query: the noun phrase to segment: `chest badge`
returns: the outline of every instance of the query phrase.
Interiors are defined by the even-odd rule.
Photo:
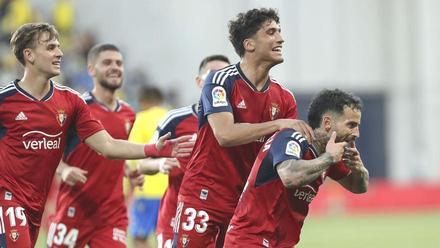
[[[56,116],[56,118],[58,122],[61,125],[59,126],[63,126],[66,121],[67,117],[67,115],[64,110],[58,110]]]
[[[270,112],[271,118],[271,120],[273,120],[277,119],[279,112],[279,107],[276,103],[272,103],[271,106]]]
[[[18,231],[13,229],[12,231],[11,229],[10,236],[11,240],[14,242],[16,242],[18,240],[19,236],[20,236]]]

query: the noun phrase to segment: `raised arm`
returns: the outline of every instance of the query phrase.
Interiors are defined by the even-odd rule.
[[[153,175],[158,173],[169,174],[172,169],[177,167],[181,167],[179,161],[175,158],[147,158],[140,161],[139,162],[137,166],[137,170],[142,174]]]
[[[318,177],[330,166],[335,162],[329,153],[325,153],[318,158],[311,160],[287,160],[282,162],[276,167],[279,176],[283,184],[287,188],[296,188],[301,187],[308,184],[313,181]]]
[[[98,153],[109,159],[141,159],[149,156],[154,157],[185,157],[190,155],[194,142],[189,140],[193,137],[191,135],[185,136],[170,140],[166,140],[170,137],[170,133],[159,138],[158,142],[155,144],[148,144],[146,145],[133,143],[125,140],[117,139],[113,139],[104,129],[86,138],[85,143]]]
[[[260,123],[234,123],[234,118],[231,112],[221,112],[208,115],[208,121],[219,144],[224,147],[235,146],[249,143],[255,141],[263,136],[274,133],[276,131],[286,128],[292,128],[306,134],[306,137],[312,137],[312,131],[308,125],[302,120],[290,119],[281,119]]]
[[[344,151],[344,147],[348,144],[345,142],[335,143],[336,134],[334,131],[326,147],[326,152],[321,155],[317,158],[310,160],[298,160],[292,159],[286,160],[280,163],[276,168],[279,176],[284,186],[288,188],[295,188],[303,186],[308,184],[314,180],[322,174],[326,170],[332,165],[341,160]]]

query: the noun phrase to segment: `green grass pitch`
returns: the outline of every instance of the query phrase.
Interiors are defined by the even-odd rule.
[[[436,211],[409,213],[367,214],[363,215],[335,215],[328,217],[311,216],[307,218],[303,227],[300,241],[296,248],[319,248],[323,247],[330,248],[417,248],[440,248],[440,209]]]

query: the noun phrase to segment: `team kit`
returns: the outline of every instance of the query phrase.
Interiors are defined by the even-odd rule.
[[[259,8],[240,13],[228,23],[229,39],[241,61],[231,64],[225,55],[212,55],[202,59],[196,83],[201,89],[200,99],[194,99],[194,104],[168,111],[159,123],[151,143],[141,144],[127,141],[136,119],[135,109],[117,97],[116,91],[122,86],[124,75],[123,55],[116,45],[103,43],[92,46],[87,57],[87,69],[94,82],[94,89],[82,94],[53,80],[61,71],[62,52],[56,27],[47,23],[25,23],[13,33],[10,43],[15,56],[24,69],[24,75],[0,88],[0,247],[35,247],[40,229],[47,230],[47,247],[126,247],[129,221],[123,187],[124,176],[137,186],[142,186],[143,164],[134,167],[127,165],[126,160],[141,160],[151,158],[177,158],[176,166],[168,170],[168,188],[160,203],[156,232],[158,247],[294,247],[299,243],[302,226],[309,212],[309,206],[326,179],[330,178],[354,194],[366,193],[370,177],[356,146],[361,122],[362,100],[351,93],[340,89],[325,89],[316,93],[308,109],[307,120],[299,120],[294,94],[270,75],[270,69],[284,61],[282,50],[284,43],[277,11],[269,8]],[[42,217],[54,175],[61,178],[56,201],[54,214],[49,217],[48,226],[42,226]],[[163,164],[156,167],[160,174],[163,170]]]

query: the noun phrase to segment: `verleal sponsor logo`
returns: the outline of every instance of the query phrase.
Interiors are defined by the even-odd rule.
[[[23,144],[25,149],[30,150],[28,149],[35,150],[51,150],[60,149],[61,139],[60,135],[64,132],[61,132],[57,134],[51,135],[53,134],[48,134],[44,132],[35,130],[36,131],[30,131],[22,135],[23,138],[32,135],[34,139],[30,140],[22,141]]]
[[[306,201],[307,203],[311,203],[312,201],[316,196],[317,192],[311,186],[307,185],[303,187],[295,190],[294,196],[300,200]]]

